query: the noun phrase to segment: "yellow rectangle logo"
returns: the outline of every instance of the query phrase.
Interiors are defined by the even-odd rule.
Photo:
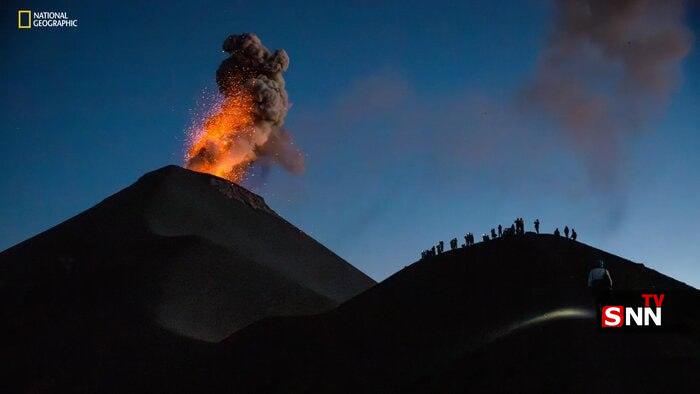
[[[32,22],[31,24],[32,15],[30,10],[18,10],[18,29],[30,29]]]

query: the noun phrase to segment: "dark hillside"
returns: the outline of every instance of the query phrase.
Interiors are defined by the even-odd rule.
[[[471,388],[512,390],[522,386],[535,390],[566,382],[580,391],[595,391],[588,382],[589,373],[581,373],[588,363],[603,358],[592,371],[598,372],[614,365],[618,387],[639,378],[638,371],[658,367],[658,380],[648,376],[649,387],[663,388],[665,376],[679,376],[688,382],[690,368],[700,366],[700,338],[698,334],[700,298],[697,290],[648,268],[583,244],[558,236],[527,234],[478,244],[472,247],[449,252],[427,261],[417,262],[331,312],[317,317],[267,319],[235,334],[227,340],[228,351],[219,365],[236,365],[234,374],[242,386],[264,391],[275,391],[294,386],[300,390],[339,392],[436,391],[460,392]],[[629,336],[598,333],[593,318],[592,300],[585,285],[590,263],[602,257],[607,263],[617,289],[653,289],[668,292],[667,322],[682,323],[684,330],[676,333]],[[632,352],[619,353],[641,341],[649,345]],[[558,367],[559,376],[545,378],[549,367]],[[279,371],[263,379],[259,374],[263,371]]]

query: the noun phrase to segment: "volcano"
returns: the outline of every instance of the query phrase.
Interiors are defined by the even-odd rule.
[[[260,197],[219,178],[170,166],[154,172],[82,214],[0,254],[0,347],[9,362],[2,380],[11,392],[195,392],[288,393],[292,392],[357,393],[498,391],[503,392],[697,392],[700,385],[700,291],[647,267],[567,238],[529,233],[492,240],[416,262],[377,284],[274,213]],[[606,333],[597,328],[586,280],[592,262],[604,259],[614,281],[614,292],[649,291],[666,294],[663,320],[669,331]]]
[[[94,207],[0,254],[1,295],[7,311],[12,311],[12,318],[46,312],[33,309],[58,307],[70,315],[53,317],[60,321],[84,312],[90,320],[95,317],[85,309],[121,322],[123,317],[147,319],[168,330],[187,337],[216,342],[251,323],[267,316],[317,313],[331,308],[374,285],[374,281],[285,220],[268,207],[262,198],[235,184],[217,177],[184,169],[177,166],[167,166],[142,177],[134,184],[106,199]],[[124,311],[129,311],[129,316],[114,316]]]

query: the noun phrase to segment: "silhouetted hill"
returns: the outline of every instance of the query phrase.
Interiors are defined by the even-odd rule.
[[[76,362],[70,368],[108,360],[114,349],[111,344],[121,342],[148,343],[150,336],[161,337],[168,331],[182,336],[215,342],[264,317],[317,313],[328,310],[372,286],[374,281],[279,216],[267,206],[262,198],[237,185],[216,177],[173,166],[168,166],[145,175],[135,183],[84,212],[44,232],[0,253],[0,354],[18,354],[10,370],[42,376],[44,369],[51,370],[64,359]]]
[[[697,388],[700,363],[700,338],[698,334],[700,298],[697,290],[648,268],[563,237],[528,234],[478,244],[470,248],[451,251],[432,259],[415,263],[329,313],[311,317],[266,319],[238,332],[225,342],[227,349],[215,365],[222,367],[221,375],[235,375],[221,380],[257,392],[309,391],[314,392],[423,392],[506,391],[592,392],[597,390],[626,391],[626,387],[655,392],[671,388]],[[602,334],[595,328],[591,298],[585,285],[590,263],[602,257],[607,263],[617,289],[653,289],[669,293],[664,317],[685,328],[679,332],[647,334]]]

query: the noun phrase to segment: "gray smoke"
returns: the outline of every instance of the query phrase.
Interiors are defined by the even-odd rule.
[[[284,50],[279,49],[272,53],[264,46],[256,35],[251,33],[245,33],[240,35],[231,35],[223,42],[223,48],[230,56],[221,63],[216,74],[216,79],[220,93],[229,96],[235,94],[242,89],[250,93],[255,100],[256,120],[276,126],[282,126],[288,110],[288,98],[282,73],[287,70],[289,63],[289,57]]]
[[[651,117],[662,110],[679,77],[679,65],[690,49],[693,35],[685,24],[682,0],[555,0],[555,25],[541,58],[535,78],[526,90],[527,106],[545,112],[565,131],[597,184],[605,188],[613,188],[617,179],[621,147],[629,137],[641,131]]]

